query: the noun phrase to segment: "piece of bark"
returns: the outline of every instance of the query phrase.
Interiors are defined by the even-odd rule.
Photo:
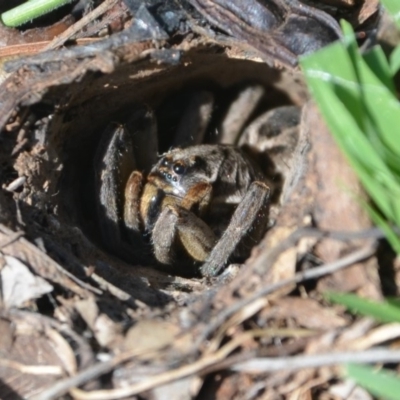
[[[315,105],[311,109],[310,117],[312,124],[315,128],[310,130],[310,141],[313,150],[310,154],[308,179],[307,183],[314,194],[313,218],[317,226],[323,230],[355,232],[365,230],[372,226],[366,210],[362,205],[360,200],[365,198],[364,192],[358,179],[347,160],[339,149],[324,122]],[[346,292],[351,291],[357,291],[377,300],[381,295],[379,280],[377,273],[377,259],[366,263],[359,263],[320,280],[318,284],[318,290],[322,292],[333,290]],[[316,247],[315,252],[323,263],[331,262],[339,258],[366,243],[366,241],[341,241],[330,239],[324,239]]]

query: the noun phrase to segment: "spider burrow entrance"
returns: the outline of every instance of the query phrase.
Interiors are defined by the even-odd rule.
[[[68,202],[63,210],[100,248],[132,265],[160,267],[169,273],[186,276],[213,275],[200,269],[217,242],[223,235],[236,208],[249,189],[251,182],[259,181],[270,187],[269,200],[271,207],[268,221],[260,223],[265,213],[264,208],[257,213],[255,225],[237,249],[227,252],[224,263],[217,269],[220,273],[228,263],[245,261],[254,245],[260,241],[266,225],[271,224],[276,216],[285,171],[290,168],[291,151],[286,144],[296,145],[299,106],[303,100],[302,85],[296,82],[296,78],[250,61],[230,60],[214,55],[209,57],[209,63],[191,64],[188,68],[174,67],[157,79],[142,79],[130,88],[121,86],[115,90],[121,94],[104,94],[107,110],[102,102],[98,103],[98,111],[91,127],[77,117],[77,126],[71,130],[70,122],[65,126],[72,135],[67,144],[75,161],[70,163],[64,173],[64,196],[80,206],[71,209]],[[207,180],[189,190],[185,187],[183,199],[179,193],[181,178],[190,172],[186,167],[207,168],[208,155],[188,155],[189,164],[182,162],[159,166],[158,174],[148,174],[160,160],[159,156],[177,147],[188,149],[203,143],[213,147],[210,152],[230,152],[231,145],[239,148],[242,161],[223,168],[223,174],[233,182],[242,168],[233,168],[235,164],[260,170],[244,184],[238,183],[244,189],[224,198],[213,188],[210,195],[207,191]],[[73,148],[73,137],[78,134],[87,136],[86,146]],[[82,184],[76,186],[75,177],[79,175],[86,170]],[[171,228],[167,221],[174,218],[180,221]],[[174,232],[172,240],[166,233],[166,226]],[[94,106],[87,103],[89,119]],[[297,89],[289,93],[285,90],[286,85]],[[72,108],[64,116],[64,121],[72,113]],[[215,179],[215,187],[220,188],[220,181]],[[107,185],[101,187],[101,180],[108,181]],[[108,155],[106,151],[110,146],[114,148]],[[152,230],[157,224],[157,234]],[[215,163],[215,172],[220,167]]]
[[[273,127],[267,114],[261,109],[256,117],[265,89],[260,85],[250,84],[239,88],[225,109],[223,120],[213,119],[212,112],[216,95],[210,91],[194,90],[176,125],[176,131],[169,142],[176,146],[163,154],[157,145],[160,141],[158,113],[147,106],[136,106],[127,122],[120,125],[111,124],[102,135],[94,163],[95,195],[97,203],[97,217],[102,241],[108,250],[127,261],[134,260],[184,275],[215,276],[231,262],[243,262],[248,256],[252,246],[258,243],[267,229],[270,194],[269,182],[273,186],[273,176],[269,176],[262,159],[268,159],[268,155],[243,140],[248,134],[248,120],[255,119],[250,125],[253,142],[269,140],[261,130],[267,130],[268,123],[278,137],[283,126],[296,127],[297,107],[285,106],[276,109],[291,116],[291,121],[275,119]],[[254,123],[259,125],[257,132],[253,127]],[[210,144],[201,144],[204,140]]]

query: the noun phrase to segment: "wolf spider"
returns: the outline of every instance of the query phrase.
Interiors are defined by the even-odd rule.
[[[178,271],[183,274],[193,274],[193,266],[203,276],[215,276],[232,260],[242,261],[248,256],[250,248],[260,240],[266,229],[268,218],[269,189],[266,176],[251,156],[241,148],[226,144],[196,144],[198,137],[188,139],[185,147],[171,149],[157,158],[158,140],[154,111],[139,106],[125,125],[110,125],[103,134],[96,156],[96,174],[95,185],[99,194],[97,213],[100,220],[100,235],[107,248],[112,252],[130,262],[148,263],[151,257],[160,266],[170,266],[170,271]]]

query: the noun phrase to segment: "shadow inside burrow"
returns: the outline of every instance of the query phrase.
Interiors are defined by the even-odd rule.
[[[93,160],[102,134],[110,123],[123,123],[128,119],[135,107],[143,105],[149,106],[156,111],[159,129],[160,152],[168,150],[176,119],[162,117],[159,110],[175,96],[198,89],[207,89],[215,93],[218,100],[213,119],[218,119],[225,112],[226,106],[234,91],[242,85],[255,82],[264,86],[267,94],[254,114],[279,106],[292,104],[301,105],[305,98],[303,85],[295,75],[276,70],[258,62],[230,59],[225,55],[219,54],[193,53],[186,55],[182,63],[176,66],[163,66],[150,62],[124,65],[108,76],[96,73],[88,74],[81,82],[52,90],[44,101],[56,101],[59,106],[49,125],[48,140],[54,146],[62,161],[63,169],[57,185],[58,194],[57,199],[58,214],[63,222],[73,227],[77,227],[96,247],[110,252],[100,235],[98,216],[96,209],[96,191],[94,181],[95,168]],[[152,256],[147,259],[128,252],[128,255],[112,253],[134,267],[136,265],[157,267]],[[190,276],[194,273],[172,269],[166,273]],[[173,108],[180,109],[178,100]]]

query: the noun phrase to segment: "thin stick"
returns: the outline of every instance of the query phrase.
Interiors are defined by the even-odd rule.
[[[108,372],[117,365],[134,357],[137,354],[127,353],[116,356],[112,360],[92,366],[82,371],[74,376],[58,382],[51,387],[32,399],[33,400],[51,400],[61,396],[70,390],[75,398],[82,400],[106,400],[117,399],[134,395],[160,385],[198,373],[222,361],[239,345],[243,338],[239,339],[235,338],[228,343],[215,353],[209,354],[197,361],[193,363],[174,370],[163,373],[149,379],[127,387],[118,389],[87,392],[77,389],[71,389],[83,384],[88,381]],[[309,279],[313,279],[336,271],[368,257],[374,254],[375,250],[375,246],[370,245],[336,261],[314,269],[296,274],[293,278],[282,281],[261,290],[251,297],[236,303],[224,312],[219,314],[210,324],[212,328],[203,332],[202,337],[206,337],[219,326],[230,316],[244,306],[259,298],[279,289],[283,286],[303,281]],[[400,351],[396,358],[400,361]]]
[[[201,343],[203,341],[215,330],[225,322],[225,320],[245,306],[260,298],[270,294],[286,286],[304,281],[318,278],[330,274],[347,267],[357,262],[365,259],[373,255],[376,249],[375,245],[369,245],[331,263],[305,271],[299,272],[292,277],[263,288],[254,294],[253,296],[247,297],[235,303],[222,311],[208,323],[206,328],[199,338],[197,343]]]
[[[3,368],[10,368],[18,371],[23,374],[40,375],[50,375],[63,376],[63,370],[60,366],[44,365],[28,365],[12,360],[4,359],[0,359],[0,366]]]
[[[23,236],[25,232],[21,231],[17,231],[15,232],[14,232],[7,238],[2,242],[0,244],[0,249],[4,249],[7,246],[13,243]]]
[[[314,368],[346,363],[396,363],[400,362],[400,350],[394,350],[390,348],[375,348],[359,352],[355,351],[347,352],[330,353],[313,355],[276,358],[256,358],[239,363],[231,367],[231,370],[257,374],[274,371],[285,370],[285,371],[306,368]]]
[[[298,229],[292,233],[280,243],[269,250],[265,252],[265,254],[256,261],[255,269],[258,271],[264,271],[271,266],[280,255],[282,253],[293,246],[294,246],[302,239],[306,237],[311,237],[319,239],[328,238],[341,241],[364,239],[380,239],[385,236],[381,229],[377,228],[372,228],[359,231],[326,231],[315,228],[305,227]]]
[[[55,273],[51,270],[54,269],[61,273],[71,280],[74,284],[78,285],[97,294],[102,294],[102,291],[81,280],[63,267],[23,237],[23,235],[19,232],[14,232],[8,228],[1,224],[0,225],[0,233],[3,233],[8,236],[1,245],[0,249],[18,241],[20,245],[25,247],[26,253],[26,261],[30,263],[37,274],[45,278],[49,278],[49,274]],[[32,265],[32,256],[42,261],[40,263],[36,262]],[[68,289],[80,293],[73,286],[69,286]],[[5,253],[13,256],[15,255],[15,251],[10,251]],[[79,263],[79,267],[83,268]]]
[[[106,400],[119,399],[131,396],[164,384],[196,374],[225,359],[228,355],[245,341],[254,336],[254,332],[246,332],[233,339],[216,352],[206,355],[200,359],[188,365],[150,377],[146,380],[126,387],[117,389],[92,391],[88,392],[75,388],[76,387],[99,375],[98,372],[102,370],[101,374],[108,372],[105,367],[114,366],[132,357],[133,353],[127,353],[116,356],[114,359],[104,363],[95,365],[70,378],[58,382],[53,386],[39,395],[32,398],[32,400],[52,400],[64,394],[69,390],[73,397],[80,400]]]
[[[119,0],[106,0],[96,8],[86,15],[55,38],[41,50],[43,52],[48,50],[52,50],[62,45],[74,35],[82,29],[91,22],[103,14],[116,4]]]
[[[400,361],[400,351],[386,348],[369,349],[362,352],[346,352],[276,358],[257,358],[232,365],[231,370],[240,371],[257,374],[267,372],[283,370],[295,370],[305,368],[313,368],[346,363],[350,362],[355,363],[396,363]],[[141,382],[122,388],[107,390],[101,390],[88,392],[75,388],[70,390],[73,397],[79,400],[114,400],[136,395],[143,392],[164,384],[181,379],[196,374],[200,374],[209,367],[224,360],[226,356],[234,350],[243,341],[234,339],[215,353],[208,355],[193,363],[182,367],[153,376]],[[44,397],[43,393],[32,400],[48,400],[56,398],[54,397]],[[248,336],[246,333],[241,336]]]

